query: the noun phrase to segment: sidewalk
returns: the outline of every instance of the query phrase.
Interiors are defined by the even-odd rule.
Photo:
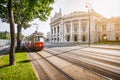
[[[8,45],[6,46],[0,47],[0,56],[4,55],[5,54],[9,51],[9,46]]]
[[[96,45],[92,44],[91,47],[103,48],[104,50],[104,48],[107,49],[120,50],[120,45]]]
[[[72,46],[88,46],[88,43],[84,44],[78,43],[47,43],[46,41],[45,46],[50,47],[59,47]],[[111,49],[120,50],[120,45],[116,45],[108,44],[92,44],[89,46],[93,47],[102,48]]]

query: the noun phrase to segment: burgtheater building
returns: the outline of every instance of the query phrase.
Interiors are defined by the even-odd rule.
[[[80,12],[73,12],[67,15],[62,15],[61,10],[61,8],[58,13],[56,12],[54,16],[50,19],[50,26],[51,30],[49,34],[50,42],[68,42],[72,43],[81,42],[89,42],[89,39],[91,43],[102,41],[107,41],[105,40],[112,41],[119,41],[120,39],[120,17],[107,19],[107,18],[104,17],[93,10],[91,10],[91,12],[87,13],[89,12],[78,11]]]

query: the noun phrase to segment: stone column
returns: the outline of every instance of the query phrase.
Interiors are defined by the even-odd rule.
[[[86,41],[89,42],[89,22],[88,20],[86,28],[87,30],[87,35],[86,38],[87,36]]]
[[[50,31],[51,29],[50,34],[50,42],[52,42],[52,28],[50,26]]]
[[[59,42],[61,42],[61,23],[59,23]]]
[[[80,38],[82,38],[81,35],[81,21],[79,19],[78,23],[79,21],[79,29],[78,27],[79,35],[79,39],[78,37],[80,43],[82,39]]]
[[[54,26],[53,29],[53,33],[52,38],[53,38],[52,42],[54,42],[55,35],[54,34]]]
[[[71,24],[70,35],[70,42],[73,42],[72,36],[73,38],[72,34],[73,36],[73,25],[71,20]]]
[[[63,42],[65,42],[65,26],[66,26],[64,22],[63,27]]]
[[[56,26],[56,42],[59,42],[57,40],[58,36],[58,32],[57,29],[58,31],[57,27],[59,26]]]
[[[58,35],[59,41],[57,42],[60,42],[60,22],[58,26],[59,27],[58,30],[59,31]]]
[[[62,42],[63,35],[62,31],[63,33],[62,29],[63,25],[64,24],[60,23],[60,28],[59,26],[60,30],[60,33],[59,31],[60,35],[60,42]]]

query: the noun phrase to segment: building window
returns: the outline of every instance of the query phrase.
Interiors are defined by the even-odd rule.
[[[84,25],[82,25],[82,31],[85,32],[86,30],[86,26]]]
[[[54,33],[56,33],[56,28],[54,28]]]
[[[74,28],[74,32],[79,32],[76,30],[78,30],[76,25]]]
[[[53,29],[51,29],[51,33],[53,34]]]
[[[117,24],[115,24],[115,31],[118,31],[119,29],[119,25]]]
[[[119,34],[117,32],[115,35],[116,41],[119,41]]]
[[[82,41],[86,41],[86,38],[84,34],[82,37]]]
[[[74,25],[74,32],[78,32],[78,24],[76,22]]]
[[[76,35],[74,35],[74,40],[75,42],[78,41],[78,36]]]
[[[106,31],[106,28],[105,23],[102,27],[102,30],[105,31]]]
[[[57,32],[59,33],[59,25],[57,28]]]
[[[70,40],[70,36],[68,34],[67,36],[67,40],[69,43]]]
[[[59,38],[57,38],[57,41],[59,41]]]
[[[97,31],[97,24],[95,24],[95,31]]]
[[[86,31],[86,27],[87,23],[86,22],[82,22],[81,25],[82,31],[85,32]]]
[[[65,27],[67,28],[67,33],[70,33],[70,27],[69,26]]]

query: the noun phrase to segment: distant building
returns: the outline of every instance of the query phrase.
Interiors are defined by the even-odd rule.
[[[96,35],[97,34],[98,41],[106,41],[104,40],[109,41],[120,41],[120,17],[113,18],[113,17],[109,19],[103,19],[102,21],[98,22],[96,28],[97,28],[96,32],[97,31]]]
[[[96,42],[108,40],[111,41],[119,41],[120,39],[120,17],[107,19],[108,18],[104,18],[104,17],[93,10],[90,13],[90,18],[88,12],[78,11],[80,12],[74,12],[67,15],[65,15],[63,16],[61,12],[61,8],[60,11],[53,16],[50,21],[50,26],[51,30],[49,34],[50,41],[53,42],[88,42],[89,40],[89,20],[90,22],[90,42]]]

